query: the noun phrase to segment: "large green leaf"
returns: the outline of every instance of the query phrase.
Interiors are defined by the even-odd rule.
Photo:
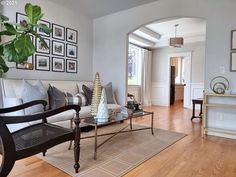
[[[32,24],[37,24],[38,20],[40,20],[43,16],[42,12],[41,14],[41,10],[40,6],[35,5],[35,6],[30,3],[27,3],[25,6],[25,12],[28,18],[29,18],[29,22]]]
[[[21,25],[21,24],[13,22],[6,22],[9,24],[13,26],[14,26],[17,31],[22,31],[27,32],[28,28]]]
[[[1,14],[0,15],[0,21],[8,21],[9,19],[9,18]]]
[[[4,55],[3,54],[3,45],[0,45],[0,56]]]
[[[33,26],[37,28],[42,29],[44,33],[49,34],[52,32],[52,29],[47,27],[46,25],[38,24],[33,24]]]
[[[8,31],[1,31],[0,34],[0,36],[6,35],[9,36],[15,35],[15,34]]]
[[[14,62],[18,60],[19,57],[17,52],[16,50],[13,42],[10,43],[4,46],[3,51],[4,56],[6,60],[10,62]]]
[[[4,25],[7,31],[11,33],[17,34],[17,32],[13,25],[12,25],[8,23],[4,23]]]
[[[0,70],[4,72],[5,74],[9,69],[4,60],[0,55]]]
[[[33,46],[30,36],[28,35],[30,34],[22,34],[18,37],[17,37],[14,43],[14,46],[16,51],[18,55],[18,62],[21,62],[19,63],[26,61],[28,57],[34,54],[35,50],[34,44]]]

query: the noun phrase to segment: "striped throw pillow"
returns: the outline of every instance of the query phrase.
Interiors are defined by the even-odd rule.
[[[68,105],[72,105],[72,104],[74,105],[85,106],[89,105],[87,103],[87,99],[84,94],[85,93],[77,93],[74,97],[72,94],[68,93],[66,93],[66,104]]]

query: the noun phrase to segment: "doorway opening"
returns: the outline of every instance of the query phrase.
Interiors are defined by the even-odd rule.
[[[139,28],[128,34],[129,43],[127,51],[127,93],[133,94],[138,101],[144,105],[148,105],[169,106],[179,100],[183,103],[183,107],[188,108],[192,108],[192,99],[198,98],[202,97],[204,86],[205,54],[206,24],[206,20],[199,18],[169,18],[166,19],[150,23]],[[138,50],[142,52],[137,52],[141,57],[140,64],[134,62],[133,58],[138,55],[134,54],[133,50]],[[135,78],[135,72],[140,81],[135,84],[131,83],[131,79]],[[178,32],[174,30],[178,23]],[[176,44],[172,43],[177,40]],[[173,41],[170,43],[170,38]]]
[[[170,99],[170,105],[172,105],[176,103],[177,102],[182,102],[183,107],[187,108],[190,103],[191,91],[191,85],[190,87],[191,81],[191,68],[192,54],[191,52],[187,52],[185,53],[174,53],[169,55],[169,60],[170,66],[169,70],[170,76],[169,75],[170,85],[170,91],[169,95]]]

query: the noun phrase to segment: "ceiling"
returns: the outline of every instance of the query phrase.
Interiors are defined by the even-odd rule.
[[[158,34],[160,38],[154,38],[147,34],[147,33],[143,32],[143,30],[139,29],[133,32],[135,40],[130,39],[131,42],[144,47],[149,47],[154,48],[168,46],[169,40],[170,37],[174,37],[175,35],[175,24],[180,24],[177,28],[177,37],[184,37],[185,44],[186,43],[197,42],[201,41],[205,41],[206,31],[206,22],[204,19],[196,18],[180,18],[176,19],[170,19],[165,21],[159,22],[155,22],[145,26],[146,28],[147,29]],[[140,37],[142,38],[138,41],[136,40]],[[145,43],[145,39],[146,41],[147,39],[146,44]],[[142,41],[141,43],[139,42]]]
[[[69,8],[73,8],[77,11],[81,12],[83,14],[88,16],[92,18],[97,18],[114,13],[120,11],[138,6],[152,2],[156,1],[158,0],[49,0],[51,1],[62,4],[63,6],[67,6]]]

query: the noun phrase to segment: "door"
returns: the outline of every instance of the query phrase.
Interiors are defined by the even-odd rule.
[[[191,80],[191,58],[188,56],[187,56],[183,58],[183,76],[184,92],[184,107],[187,108],[191,105],[191,90],[190,86]]]
[[[174,104],[175,100],[175,66],[171,66],[170,82],[170,105]]]
[[[187,52],[185,53],[177,53],[169,54],[168,57],[169,59],[167,83],[168,83],[167,97],[166,100],[167,100],[169,104],[167,105],[170,105],[170,101],[171,95],[170,96],[171,82],[171,62],[171,58],[176,57],[184,58],[183,59],[183,63],[182,72],[183,78],[182,78],[184,82],[182,83],[185,84],[184,91],[184,101],[183,106],[186,108],[190,108],[191,106],[191,68],[192,70],[191,64],[192,56],[192,52]]]

